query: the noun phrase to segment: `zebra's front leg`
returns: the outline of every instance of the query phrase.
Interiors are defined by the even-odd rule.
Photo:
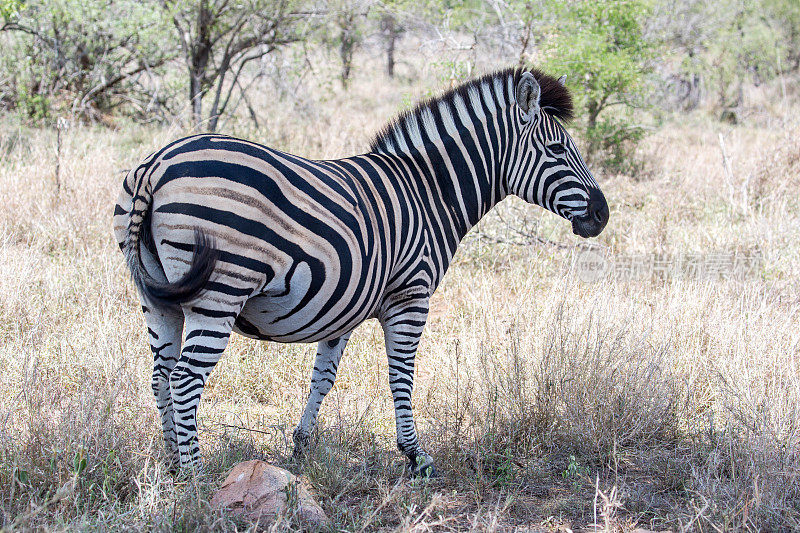
[[[293,454],[295,459],[299,458],[302,453],[307,447],[311,433],[315,426],[317,417],[322,401],[331,389],[335,380],[339,362],[350,335],[350,332],[340,338],[319,342],[312,374],[310,391],[304,411],[299,424],[293,433],[294,450]]]
[[[169,379],[172,371],[179,359],[184,321],[184,316],[181,308],[162,308],[154,306],[143,306],[153,358],[152,388],[161,420],[164,443],[171,469],[175,470],[179,465],[179,458],[174,421],[174,417]]]
[[[171,373],[169,380],[173,406],[178,448],[181,468],[198,466],[200,453],[197,436],[197,410],[206,380],[226,348],[238,310],[234,312],[201,309],[193,306],[190,310],[184,307],[186,318],[185,325],[186,335],[180,358]]]
[[[389,369],[389,381],[395,407],[397,443],[399,450],[409,458],[412,475],[428,477],[435,474],[433,458],[420,447],[413,417],[411,399],[414,381],[414,372],[415,356],[428,314],[428,298],[404,300],[399,304],[388,308],[382,315],[387,318],[381,320],[384,329]]]

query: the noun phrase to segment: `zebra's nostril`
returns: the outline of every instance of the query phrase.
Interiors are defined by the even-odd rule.
[[[602,230],[609,218],[609,211],[604,197],[598,189],[592,189],[590,191],[588,203],[588,217],[591,222],[596,225]]]

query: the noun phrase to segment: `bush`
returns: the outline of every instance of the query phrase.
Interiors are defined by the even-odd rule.
[[[4,53],[0,65],[0,90],[6,107],[15,108],[28,119],[41,120],[57,113],[73,113],[95,118],[124,104],[127,111],[142,113],[152,112],[154,104],[158,106],[156,70],[175,55],[177,50],[162,46],[166,26],[152,6],[132,0],[99,1],[55,0],[48,1],[32,0],[23,4],[13,1],[0,6]]]
[[[648,75],[651,69],[650,61],[656,46],[645,35],[642,24],[649,12],[647,5],[641,0],[597,1],[580,0],[566,4],[557,3],[552,7],[557,13],[555,26],[551,30],[552,37],[545,45],[545,66],[550,72],[567,75],[567,82],[575,98],[579,116],[584,117],[583,128],[586,142],[585,157],[591,162],[615,171],[628,171],[638,167],[632,159],[633,149],[645,131],[633,123],[633,109],[646,107],[645,98],[648,92]]]

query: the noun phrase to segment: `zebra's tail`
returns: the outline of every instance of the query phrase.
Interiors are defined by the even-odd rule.
[[[128,267],[134,282],[142,294],[151,302],[172,305],[184,303],[193,299],[203,290],[213,273],[219,254],[211,238],[197,227],[194,232],[194,252],[189,270],[179,279],[173,282],[163,281],[154,278],[146,269],[142,261],[141,246],[145,245],[156,256],[155,246],[150,246],[153,239],[150,226],[150,215],[152,196],[149,186],[140,186],[134,195],[124,242],[122,246]]]

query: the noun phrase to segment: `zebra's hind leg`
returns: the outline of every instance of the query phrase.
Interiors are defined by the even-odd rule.
[[[413,388],[415,356],[428,314],[428,298],[406,299],[393,306],[389,306],[383,314],[386,318],[381,320],[383,326],[388,359],[390,387],[395,409],[397,443],[399,450],[410,460],[410,469],[413,476],[429,477],[435,475],[433,460],[429,454],[423,450],[419,443],[412,411],[411,397]]]
[[[171,469],[175,470],[179,465],[179,458],[170,385],[170,375],[179,359],[184,321],[184,316],[180,307],[167,307],[143,306],[144,315],[148,328],[149,340],[154,359],[153,363],[152,388],[161,420],[164,442]]]
[[[311,432],[315,426],[317,417],[322,401],[332,387],[335,380],[339,362],[350,335],[350,333],[338,338],[319,342],[311,379],[310,393],[300,422],[293,434],[294,450],[293,454],[295,459],[299,458],[302,453],[307,447]]]
[[[237,315],[241,308],[227,310],[227,305],[222,309],[207,309],[195,306],[184,306],[186,335],[180,357],[170,375],[170,386],[173,405],[179,455],[181,468],[199,466],[200,452],[197,436],[197,410],[206,380],[225,350]]]

